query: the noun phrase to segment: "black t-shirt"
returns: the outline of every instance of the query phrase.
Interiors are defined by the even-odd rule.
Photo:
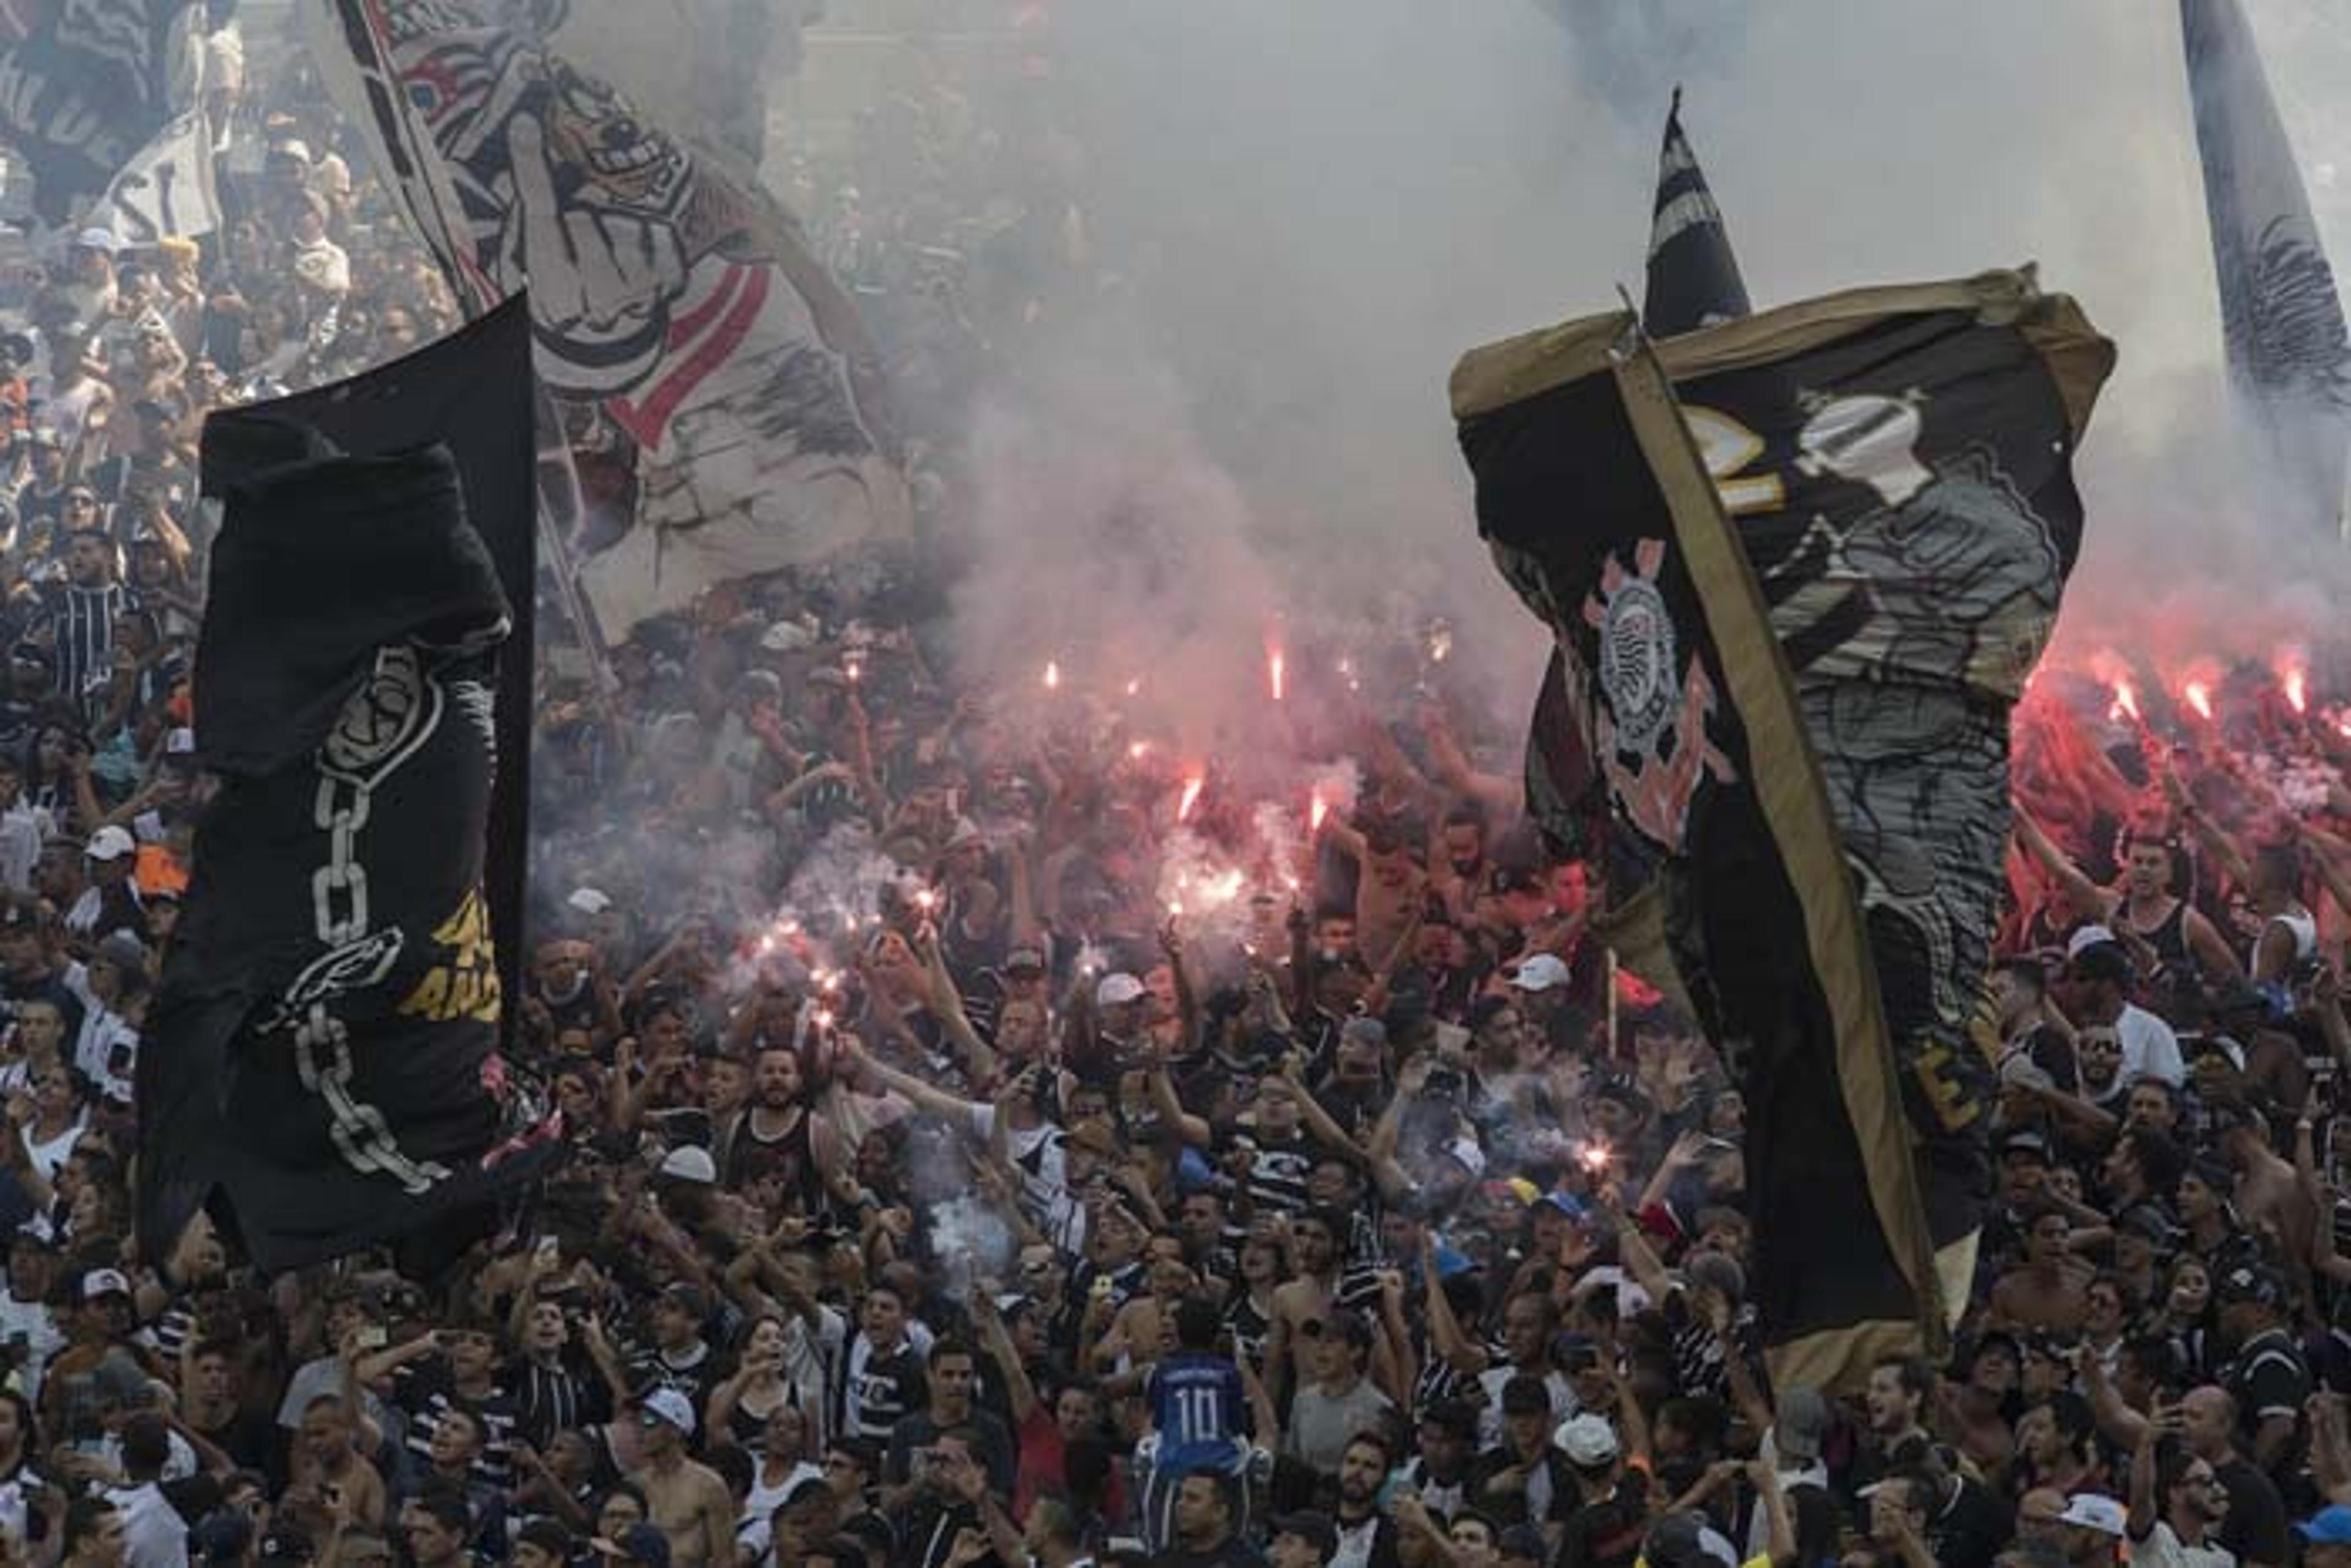
[[[2012,1521],[2007,1511],[1980,1485],[1962,1478],[1954,1495],[1944,1502],[1928,1526],[1927,1542],[1939,1568],[1988,1568],[2013,1534]]]
[[[2290,1559],[2286,1510],[2276,1486],[2257,1468],[2240,1455],[2213,1469],[2229,1499],[2229,1506],[2219,1532],[2219,1543],[2235,1555],[2240,1563],[2283,1563]]]

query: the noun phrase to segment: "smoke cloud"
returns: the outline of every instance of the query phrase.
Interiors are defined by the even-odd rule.
[[[1659,127],[1672,84],[1687,87],[1685,114],[1759,307],[1864,282],[1931,278],[2037,260],[2045,287],[2074,293],[2124,350],[2080,467],[2092,524],[2064,640],[2266,643],[2315,628],[2338,587],[2340,550],[2266,529],[2262,465],[2229,432],[2198,168],[2173,7],[2133,0],[1982,0],[1963,17],[1930,3],[1594,5],[1573,0],[1501,0],[1436,9],[1416,0],[1085,0],[1054,6],[1055,80],[1082,101],[1089,228],[1123,271],[1092,312],[1037,346],[1020,380],[984,392],[977,434],[977,569],[955,603],[956,658],[1005,690],[1030,687],[1054,657],[1104,691],[1141,674],[1149,696],[1131,716],[1163,719],[1196,749],[1251,736],[1268,644],[1286,639],[1342,651],[1350,628],[1397,621],[1406,601],[1451,618],[1461,632],[1455,680],[1480,690],[1495,721],[1482,762],[1509,771],[1542,645],[1478,549],[1444,399],[1447,371],[1467,346],[1638,298]],[[2341,130],[2351,47],[2315,0],[2252,0],[2282,105],[2307,152]],[[2351,260],[2351,185],[2315,155],[2305,160],[2338,264]],[[2247,628],[2243,595],[2259,591],[2263,625]]]

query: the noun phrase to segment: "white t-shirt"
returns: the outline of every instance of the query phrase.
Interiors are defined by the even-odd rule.
[[[2125,1086],[2141,1077],[2155,1077],[2176,1088],[2186,1083],[2187,1068],[2175,1032],[2163,1019],[2132,1004],[2126,1003],[2116,1023],[2116,1035],[2123,1052],[2119,1082]]]
[[[2234,1568],[2236,1559],[2231,1552],[2214,1545],[2192,1547],[2184,1544],[2167,1521],[2158,1521],[2147,1537],[2131,1542],[2131,1568]]]
[[[111,1489],[107,1495],[123,1515],[127,1568],[187,1568],[186,1522],[153,1481],[134,1487]]]

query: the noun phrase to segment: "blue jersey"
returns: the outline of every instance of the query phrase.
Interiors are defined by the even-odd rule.
[[[1145,1395],[1157,1437],[1157,1468],[1164,1474],[1177,1475],[1210,1469],[1231,1470],[1246,1459],[1246,1398],[1239,1373],[1231,1360],[1210,1354],[1182,1354],[1159,1362],[1150,1378]]]

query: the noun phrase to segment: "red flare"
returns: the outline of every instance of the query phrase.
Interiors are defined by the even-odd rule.
[[[2117,679],[2113,683],[2114,702],[2109,711],[2109,717],[2127,717],[2135,722],[2140,720],[2141,713],[2134,687],[2127,680]]]
[[[1270,650],[1268,659],[1269,683],[1272,701],[1280,703],[1285,700],[1286,690],[1284,653],[1278,648]]]
[[[1204,776],[1195,775],[1185,779],[1179,800],[1176,816],[1178,823],[1188,821],[1205,785]]]
[[[1042,684],[1047,690],[1058,690],[1061,678],[1058,662],[1049,660],[1043,672]]]
[[[2297,666],[2290,666],[2283,673],[2282,683],[2286,701],[2297,716],[2305,716],[2307,711],[2306,671]]]
[[[2189,681],[2183,685],[2182,695],[2187,704],[2205,721],[2210,722],[2214,716],[2210,685],[2202,681]]]
[[[1319,834],[1328,814],[1328,804],[1318,789],[1311,795],[1309,819],[1310,833]]]

